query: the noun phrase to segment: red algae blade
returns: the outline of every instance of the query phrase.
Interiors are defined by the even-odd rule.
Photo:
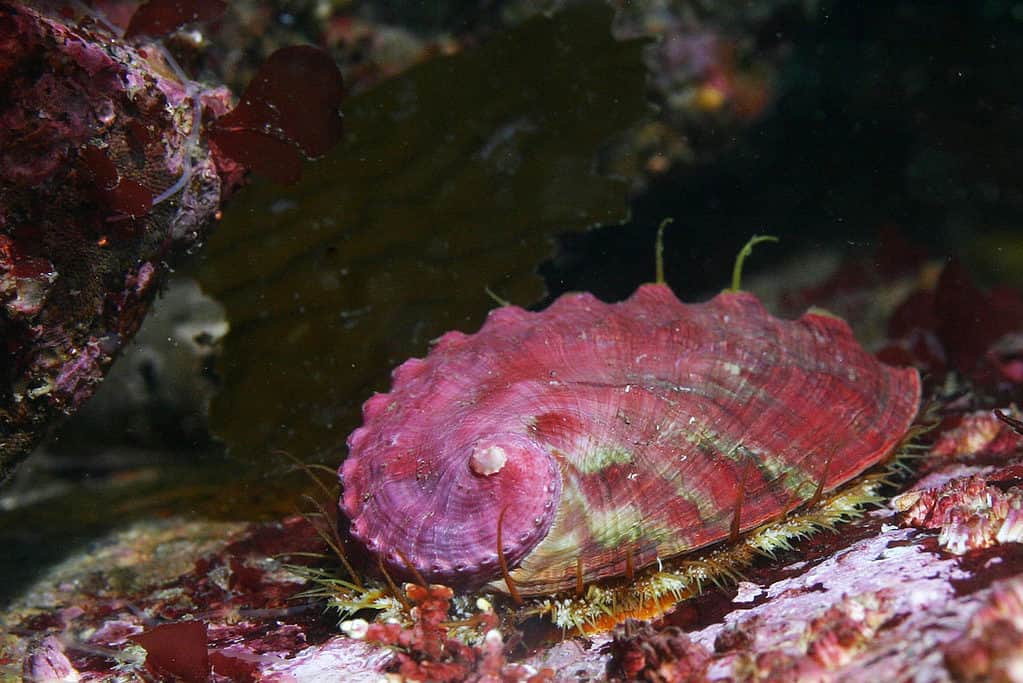
[[[207,647],[207,625],[200,621],[181,621],[157,626],[131,638],[135,642],[141,645],[147,651],[146,666],[152,673],[192,683],[200,683],[210,680],[210,665]]]

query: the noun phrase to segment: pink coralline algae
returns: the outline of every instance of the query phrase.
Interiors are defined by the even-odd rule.
[[[893,506],[903,513],[902,523],[908,526],[939,531],[938,544],[950,553],[961,554],[1006,543],[1023,543],[1023,491],[1017,485],[1023,477],[1023,468],[1017,464],[996,466],[1005,459],[1023,451],[1023,437],[1018,430],[1017,411],[1013,408],[968,413],[948,422],[940,428],[930,452],[932,457],[951,458],[974,464],[975,473],[951,478],[929,488],[924,487],[901,494],[893,500]],[[984,463],[995,463],[981,470],[976,467]],[[931,460],[929,465],[935,468],[937,461]]]
[[[658,630],[642,622],[630,620],[615,630],[615,639],[609,647],[611,657],[608,666],[611,681],[644,681],[650,683],[696,683],[704,679],[712,653],[704,647],[691,641],[684,631],[676,627],[670,627]]]
[[[281,522],[238,528],[230,535],[212,533],[212,546],[199,553],[195,537],[204,535],[202,522],[147,525],[110,543],[104,542],[90,549],[92,554],[108,555],[121,569],[123,585],[117,588],[98,576],[92,560],[83,555],[82,573],[58,578],[27,605],[0,614],[0,679],[7,680],[16,664],[25,681],[84,680],[165,680],[218,683],[291,683],[327,681],[377,683],[385,672],[395,674],[400,680],[481,683],[539,683],[555,680],[550,668],[511,662],[494,612],[481,612],[471,627],[485,636],[474,645],[450,637],[452,590],[442,586],[405,586],[405,594],[413,605],[411,624],[382,623],[345,626],[356,638],[341,635],[332,614],[324,614],[321,604],[298,595],[309,587],[294,565],[310,565],[311,557],[325,550],[322,540],[306,520],[294,516]],[[167,573],[165,552],[184,553],[178,562],[185,571]]]
[[[954,554],[963,554],[972,550],[989,547],[1000,543],[1023,542],[1023,491],[1013,486],[1006,491],[988,484],[981,476],[953,479],[940,488],[902,494],[894,502],[897,508],[905,511],[904,524],[920,528],[939,530],[938,544]]]
[[[968,627],[960,637],[951,641],[943,648],[944,662],[957,681],[972,682],[1014,682],[1023,679],[1023,579],[1014,578],[993,585],[986,600],[971,616]]]
[[[79,673],[68,658],[60,639],[55,636],[46,636],[26,659],[23,666],[23,678],[27,681],[73,681],[80,679]]]
[[[1015,431],[1005,419],[1018,419],[1018,411],[1002,412],[1001,419],[991,411],[976,411],[955,418],[954,424],[945,425],[931,450],[931,455],[947,457],[966,456],[1005,456],[1023,447],[1023,435]]]
[[[846,598],[810,621],[806,630],[807,654],[810,660],[827,670],[839,668],[853,660],[866,643],[873,637],[878,629],[892,615],[885,593],[882,591],[854,598]]]
[[[583,592],[586,585],[661,567],[662,561],[754,529],[845,483],[893,454],[917,416],[920,392],[917,372],[880,365],[856,343],[846,323],[834,317],[810,312],[794,322],[775,319],[751,294],[725,292],[705,304],[685,305],[664,285],[645,285],[624,303],[605,304],[586,294],[563,296],[544,312],[531,313],[515,307],[497,308],[477,335],[450,332],[439,339],[428,358],[410,360],[394,371],[392,392],[374,396],[364,405],[364,425],[349,437],[350,455],[342,467],[343,509],[354,535],[390,572],[469,589],[507,590],[514,598]],[[619,605],[608,625],[631,613]]]
[[[179,77],[157,44],[137,48],[119,39],[114,30],[88,14],[76,16],[66,3],[38,3],[32,6],[0,2],[0,154],[0,316],[6,347],[0,390],[0,478],[31,448],[54,420],[74,410],[90,395],[117,353],[134,333],[164,279],[171,258],[196,246],[218,210],[227,183],[238,183],[240,166],[217,166],[200,135],[203,120],[227,112],[231,95],[225,88],[209,89]]]
[[[296,680],[268,673],[283,664],[284,653],[291,657],[334,632],[334,624],[320,620],[320,608],[292,599],[305,582],[280,566],[285,559],[295,565],[309,562],[302,554],[324,550],[319,536],[303,519],[295,517],[278,523],[238,529],[232,537],[219,533],[205,552],[176,563],[160,555],[166,551],[204,547],[194,539],[203,535],[201,524],[176,521],[170,526],[149,525],[142,532],[125,535],[113,549],[99,543],[89,550],[94,555],[109,552],[132,578],[117,588],[88,568],[75,580],[61,580],[39,598],[44,608],[59,604],[57,609],[24,608],[23,617],[13,622],[7,612],[0,633],[31,634],[21,666],[26,681],[107,680],[113,669],[136,679],[205,681]],[[354,643],[338,656],[337,667],[346,662],[361,669],[381,653]],[[183,573],[166,573],[167,564],[184,567]],[[161,540],[167,546],[143,547]]]

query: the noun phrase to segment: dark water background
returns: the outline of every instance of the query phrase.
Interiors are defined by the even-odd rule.
[[[590,290],[608,298],[622,298],[648,276],[648,253],[655,226],[665,216],[677,216],[684,228],[668,232],[669,282],[684,299],[717,288],[737,248],[752,231],[781,236],[784,248],[763,250],[751,267],[766,267],[801,251],[830,248],[869,258],[880,228],[890,225],[938,259],[955,254],[972,257],[975,268],[993,280],[1019,282],[1020,270],[1003,269],[1003,258],[1019,266],[1023,189],[1014,162],[1023,147],[1023,113],[1017,87],[1023,80],[1023,22],[1014,3],[872,3],[826,2],[812,20],[795,19],[768,27],[794,42],[795,53],[781,73],[780,97],[767,115],[709,163],[671,170],[631,203],[633,219],[626,230],[608,228],[563,239],[561,256],[543,268],[552,295],[567,290]],[[994,233],[1007,233],[1005,244],[984,239]]]

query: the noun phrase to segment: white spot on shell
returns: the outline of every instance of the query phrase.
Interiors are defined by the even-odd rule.
[[[507,453],[502,447],[494,445],[479,449],[475,449],[470,457],[469,464],[473,472],[481,476],[490,476],[500,471],[504,466],[507,461]]]

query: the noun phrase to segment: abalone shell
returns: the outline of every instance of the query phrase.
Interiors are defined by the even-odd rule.
[[[396,573],[465,588],[503,584],[497,549],[499,533],[511,575],[523,596],[551,594],[605,578],[624,575],[759,526],[844,483],[891,455],[915,420],[921,395],[917,371],[884,366],[857,343],[845,321],[813,311],[796,320],[775,319],[752,294],[726,292],[705,303],[684,304],[663,284],[644,285],[625,302],[606,304],[587,294],[564,295],[541,313],[510,306],[495,309],[476,335],[450,332],[440,338],[426,358],[408,360],[394,371],[391,392],[373,396],[364,405],[364,424],[347,439],[350,452],[342,467],[342,511],[355,538]]]

